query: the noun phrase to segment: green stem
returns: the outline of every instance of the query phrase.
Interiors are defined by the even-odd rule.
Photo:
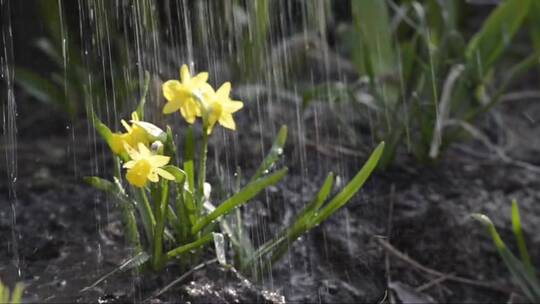
[[[120,158],[117,156],[115,156],[114,159],[114,177],[116,177],[120,182],[121,184],[122,180],[121,169]]]
[[[142,250],[142,246],[141,246],[139,233],[137,227],[136,219],[135,217],[133,205],[128,201],[121,200],[120,205],[121,211],[125,228],[127,232],[127,237],[131,246],[134,248],[135,254],[139,254]]]
[[[203,130],[203,140],[202,147],[200,153],[199,167],[198,178],[198,200],[199,216],[202,209],[202,207],[204,196],[204,184],[206,177],[206,167],[207,157],[208,143],[209,137],[206,131],[207,130]]]
[[[177,187],[175,203],[175,207],[178,217],[178,221],[177,225],[178,229],[177,234],[178,232],[178,242],[182,243],[186,242],[188,238],[188,234],[191,230],[190,220],[187,207],[184,198],[184,188],[183,184],[178,184]]]
[[[165,224],[165,220],[168,204],[168,181],[162,181],[161,183],[160,192],[161,196],[159,201],[159,205],[156,205],[156,223],[154,237],[154,242],[153,267],[156,272],[162,267],[163,263],[162,264],[163,259],[162,255],[163,251],[163,239]]]
[[[143,224],[147,232],[148,239],[150,242],[153,238],[154,234],[154,228],[156,224],[155,218],[151,206],[144,188],[140,188],[140,193],[142,200],[143,203],[142,208],[140,208],[141,215],[143,219]]]
[[[140,240],[140,236],[136,221],[134,204],[132,202],[127,196],[125,192],[120,183],[119,179],[115,179],[115,184],[117,188],[116,197],[119,201],[119,203],[121,210],[123,224],[127,233],[127,238],[130,244],[134,249],[136,255],[142,252],[142,248]]]

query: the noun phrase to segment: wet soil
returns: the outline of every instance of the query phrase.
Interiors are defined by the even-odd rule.
[[[404,302],[503,302],[514,296],[509,274],[481,226],[470,218],[470,213],[481,212],[489,215],[500,229],[503,238],[511,245],[510,202],[514,197],[520,202],[524,228],[533,260],[538,261],[540,239],[536,236],[540,215],[536,202],[540,198],[538,173],[519,164],[504,162],[477,140],[457,144],[436,164],[418,164],[403,152],[394,167],[375,173],[366,185],[343,210],[293,244],[288,253],[260,283],[250,282],[233,271],[211,263],[204,265],[158,297],[153,295],[183,274],[172,266],[162,275],[137,276],[130,272],[114,275],[88,291],[80,291],[120,265],[129,255],[124,246],[119,215],[113,201],[82,182],[82,177],[88,175],[110,176],[106,146],[95,140],[86,123],[74,126],[76,130],[47,125],[48,118],[37,115],[29,126],[44,124],[42,130],[30,130],[19,124],[20,136],[16,151],[18,170],[15,184],[0,182],[0,241],[0,278],[9,284],[21,280],[27,284],[25,299],[35,302],[61,303],[88,302],[112,303],[148,301],[152,303],[188,302],[195,303],[247,303],[251,302],[328,303],[377,303],[392,298]],[[217,132],[212,140],[209,167],[216,182],[220,178],[231,181],[239,166],[247,177],[255,168],[282,122],[289,124],[290,134],[283,163],[292,169],[285,180],[256,199],[244,210],[254,239],[262,242],[287,223],[318,189],[328,171],[336,171],[342,186],[358,170],[375,144],[366,137],[361,144],[351,140],[345,127],[331,126],[331,115],[320,115],[330,110],[323,105],[316,105],[308,112],[290,111],[291,104],[275,103],[261,108],[256,104],[247,104],[245,116],[239,118],[240,133]],[[495,112],[502,124],[489,132],[513,159],[539,165],[538,123],[540,108],[534,103],[521,102],[516,104],[502,104]],[[473,283],[458,282],[426,272],[425,267],[446,274],[470,279]],[[12,225],[11,202],[16,204],[16,226]],[[7,176],[5,162],[0,162],[1,176]],[[9,188],[14,187],[16,196],[10,194]],[[487,286],[478,286],[473,282],[482,282]],[[47,127],[57,132],[46,133]],[[4,145],[2,153],[10,150]]]

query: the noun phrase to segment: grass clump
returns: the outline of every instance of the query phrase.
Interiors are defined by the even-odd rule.
[[[369,111],[368,115],[372,114],[373,136],[388,143],[381,163],[383,167],[391,163],[398,148],[403,145],[421,161],[430,161],[437,158],[453,142],[470,136],[476,119],[497,104],[518,75],[537,65],[540,54],[538,49],[520,59],[505,58],[505,64],[511,63],[504,73],[498,73],[502,66],[503,56],[517,34],[525,24],[534,22],[538,5],[529,0],[504,0],[487,16],[479,30],[470,37],[463,25],[467,15],[463,1],[401,1],[360,0],[351,2],[353,24],[342,35],[360,80],[352,83],[329,83],[307,90],[304,95],[304,101],[308,103],[318,96],[332,100],[347,100]],[[531,40],[536,41],[538,37],[536,27],[531,24]]]
[[[21,283],[17,283],[12,291],[10,290],[8,286],[5,285],[0,282],[0,303],[13,304],[17,304],[22,303],[22,298],[24,289],[24,285]]]
[[[513,231],[519,253],[519,258],[514,255],[508,248],[500,236],[493,222],[486,215],[480,214],[473,214],[472,216],[486,227],[489,234],[493,240],[498,252],[512,276],[515,282],[519,287],[523,293],[532,303],[536,303],[540,302],[540,282],[537,277],[535,269],[530,258],[521,226],[521,221],[517,202],[514,200],[512,203],[512,223]]]
[[[256,249],[252,243],[244,226],[239,207],[246,204],[266,188],[279,182],[286,176],[288,168],[278,168],[277,162],[282,155],[287,135],[287,127],[282,127],[270,151],[248,182],[217,205],[212,198],[212,185],[206,181],[206,164],[209,138],[217,125],[235,131],[236,125],[233,117],[243,106],[243,102],[230,99],[231,85],[228,81],[215,91],[207,82],[208,72],[192,75],[185,64],[180,71],[180,79],[165,82],[162,87],[163,95],[167,101],[163,108],[163,114],[179,113],[188,124],[184,140],[184,152],[179,154],[173,131],[168,125],[165,130],[145,120],[144,107],[145,101],[144,96],[129,122],[122,120],[125,132],[113,132],[92,113],[92,120],[97,131],[108,144],[114,156],[114,174],[112,181],[98,177],[88,177],[86,181],[99,189],[108,192],[115,198],[122,213],[126,236],[135,256],[126,269],[135,267],[158,272],[171,263],[176,263],[188,269],[200,261],[205,247],[212,242],[220,262],[226,264],[224,239],[230,239],[234,253],[234,265],[246,273],[259,277],[258,261],[276,261],[299,236],[320,224],[350,201],[353,195],[359,190],[375,168],[384,150],[383,142],[378,146],[355,177],[333,197],[329,198],[333,187],[334,175],[330,173],[320,190],[310,203],[306,205],[290,226],[286,227],[273,238]],[[202,127],[199,138],[195,134],[196,123],[200,119]],[[147,76],[146,90],[148,89],[149,76]],[[226,216],[235,213],[235,218]]]

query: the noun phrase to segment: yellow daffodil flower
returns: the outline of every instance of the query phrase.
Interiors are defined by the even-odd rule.
[[[169,114],[179,110],[182,115],[188,123],[193,124],[196,118],[201,116],[201,103],[196,99],[203,99],[203,96],[209,92],[213,91],[212,87],[207,83],[208,77],[208,72],[202,72],[193,77],[191,75],[187,66],[188,65],[183,64],[180,70],[180,81],[176,80],[170,80],[164,83],[162,87],[163,93],[168,102],[164,105],[163,112],[165,114]]]
[[[166,133],[158,127],[150,123],[139,120],[137,112],[132,112],[132,118],[129,125],[125,120],[121,120],[122,125],[126,129],[127,133],[113,133],[110,142],[110,146],[113,152],[117,154],[122,154],[127,152],[124,147],[124,142],[131,147],[137,147],[138,143],[142,143],[147,146],[152,141],[157,140],[164,141],[166,138]]]
[[[133,125],[129,125],[125,120],[121,120],[122,125],[126,129],[127,133],[113,133],[111,138],[110,145],[112,151],[116,154],[121,154],[126,152],[124,147],[124,143],[132,147],[136,147],[138,143],[142,143],[145,145],[149,145],[150,139],[146,131],[140,126],[135,123],[139,121],[137,113],[133,112],[131,121]]]
[[[231,100],[229,96],[231,91],[231,86],[230,82],[225,82],[215,93],[209,94],[205,100],[205,106],[207,113],[207,121],[205,126],[207,134],[211,134],[213,127],[217,121],[220,125],[231,130],[235,130],[236,126],[232,114],[242,108],[243,104],[241,101]]]
[[[155,183],[159,181],[159,176],[168,180],[174,180],[174,176],[162,168],[169,163],[170,157],[154,154],[142,143],[138,143],[137,150],[126,144],[124,146],[131,159],[122,166],[128,169],[126,176],[126,178],[130,184],[140,188],[145,186],[148,180]]]

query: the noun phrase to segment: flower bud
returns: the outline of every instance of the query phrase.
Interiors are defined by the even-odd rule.
[[[163,144],[161,141],[154,141],[151,146],[151,151],[155,154],[163,154],[164,145]]]

